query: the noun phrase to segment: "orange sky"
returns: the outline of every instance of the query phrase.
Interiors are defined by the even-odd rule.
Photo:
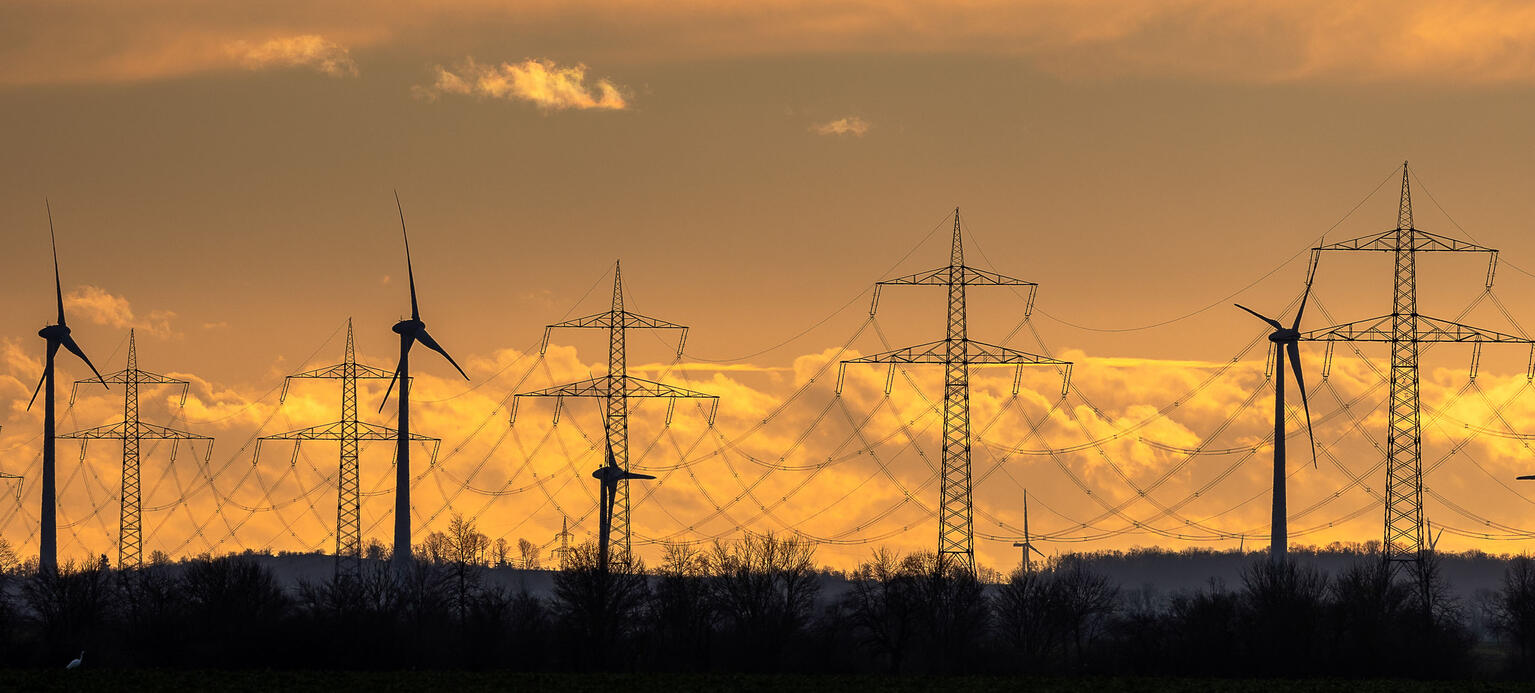
[[[146,548],[179,552],[332,547],[334,446],[269,447],[253,466],[249,438],[334,419],[337,391],[306,383],[276,406],[282,375],[339,359],[344,320],[354,316],[363,360],[387,369],[406,300],[391,189],[399,189],[412,230],[424,319],[473,377],[466,387],[443,363],[420,357],[416,429],[444,440],[438,468],[418,464],[417,527],[430,532],[454,510],[478,516],[490,536],[549,543],[567,514],[580,538],[593,531],[595,404],[574,401],[551,433],[548,403],[528,402],[508,427],[505,396],[602,371],[601,335],[561,333],[544,361],[531,357],[545,323],[602,309],[613,259],[623,258],[632,309],[692,326],[682,364],[672,362],[673,335],[631,337],[635,369],[723,396],[716,430],[683,404],[669,430],[658,402],[634,408],[635,463],[663,477],[636,508],[636,532],[649,539],[698,540],[750,530],[798,531],[823,540],[822,561],[846,567],[881,542],[907,551],[933,546],[940,372],[909,369],[883,403],[884,369],[852,366],[840,400],[819,368],[834,357],[885,350],[862,293],[876,279],[944,264],[948,210],[963,207],[973,264],[1042,283],[1037,312],[1008,345],[1074,359],[1077,395],[1060,404],[1058,373],[1029,372],[1015,401],[1010,369],[980,371],[974,381],[977,548],[983,565],[1010,565],[1026,485],[1035,529],[1052,549],[1210,545],[1126,528],[1136,520],[1177,535],[1267,531],[1268,447],[1258,447],[1272,416],[1261,347],[1195,395],[1185,396],[1261,334],[1225,297],[1276,312],[1300,290],[1306,248],[1376,189],[1328,238],[1352,237],[1394,226],[1397,165],[1413,160],[1419,227],[1503,249],[1496,296],[1522,322],[1535,289],[1535,241],[1528,232],[1535,12],[1520,3],[990,3],[765,2],[745,8],[720,3],[267,3],[242,10],[171,0],[159,3],[21,2],[0,6],[0,225],[7,229],[0,306],[11,319],[0,345],[0,470],[28,475],[20,508],[0,503],[0,536],[35,551],[39,412],[24,410],[43,356],[36,332],[51,316],[44,195],[52,198],[72,327],[102,371],[122,368],[128,327],[137,327],[142,367],[195,381],[185,410],[146,396],[146,419],[218,436],[212,457],[145,455]],[[1425,427],[1425,466],[1456,451],[1428,474],[1428,516],[1455,531],[1525,529],[1535,493],[1510,481],[1533,462],[1520,434],[1535,427],[1523,349],[1488,347],[1475,388],[1465,389],[1470,348],[1445,345],[1425,356],[1424,401],[1443,414]],[[1383,384],[1367,364],[1340,347],[1330,380],[1320,382],[1321,347],[1305,347],[1318,437],[1336,456],[1291,465],[1291,526],[1302,543],[1378,539]],[[62,554],[115,554],[118,446],[94,443],[83,467],[72,444],[60,443]],[[1338,255],[1323,259],[1316,295],[1338,322],[1389,312],[1389,259]],[[1480,295],[1485,258],[1428,256],[1420,262],[1422,312],[1452,318]],[[943,328],[941,291],[886,290],[877,324],[891,347],[934,340]],[[389,445],[364,453],[365,534],[386,540],[392,511]],[[999,343],[1020,324],[1022,301],[1004,289],[973,289],[971,336]],[[115,421],[121,400],[85,390],[61,430]],[[1485,297],[1465,320],[1508,332],[1520,331]],[[1444,546],[1522,552],[1529,544],[1445,535]],[[1171,413],[1099,447],[1042,455],[1131,428],[1176,400]],[[1385,348],[1362,347],[1379,368]]]

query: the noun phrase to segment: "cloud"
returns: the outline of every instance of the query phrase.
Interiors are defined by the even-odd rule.
[[[862,137],[870,130],[871,124],[859,116],[848,116],[823,123],[813,125],[810,130],[821,135],[850,135],[856,137]]]
[[[444,94],[530,102],[547,111],[573,109],[626,110],[629,105],[619,88],[608,79],[598,79],[589,88],[586,83],[586,66],[581,64],[562,68],[551,60],[527,59],[518,64],[502,63],[497,66],[481,65],[471,58],[450,70],[439,65],[435,68],[436,78],[430,87],[417,86],[412,90],[418,97],[432,102]]]
[[[1143,76],[1246,82],[1412,82],[1445,85],[1535,83],[1535,6],[1507,0],[1469,4],[1450,0],[1366,0],[1344,4],[1319,0],[1261,0],[1245,3],[1208,0],[1109,3],[1062,0],[913,0],[896,4],[878,0],[769,0],[746,4],[699,0],[616,2],[609,0],[525,0],[516,4],[487,0],[369,2],[348,0],[320,3],[280,0],[240,5],[199,1],[13,0],[0,4],[0,84],[107,83],[170,78],[231,67],[228,45],[239,43],[275,61],[293,60],[343,77],[356,69],[344,55],[304,49],[297,38],[314,37],[332,46],[391,48],[419,61],[460,52],[465,43],[550,44],[610,65],[794,55],[981,55],[1015,57],[1035,69],[1068,78]],[[471,76],[448,72],[468,86]]]
[[[316,34],[304,34],[292,36],[274,38],[256,45],[245,41],[236,41],[229,44],[228,51],[245,68],[251,70],[263,70],[277,68],[307,67],[332,77],[356,77],[360,73],[347,48]]]
[[[118,328],[135,328],[153,336],[167,337],[175,335],[170,322],[176,317],[176,313],[166,310],[153,310],[144,317],[136,316],[128,299],[90,285],[85,285],[65,295],[66,308],[73,314],[82,315],[93,323]]]

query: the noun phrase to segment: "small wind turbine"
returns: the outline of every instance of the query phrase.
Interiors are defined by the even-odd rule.
[[[411,347],[417,342],[443,355],[467,381],[468,377],[450,355],[428,334],[420,317],[402,206],[396,190],[395,195],[405,246],[411,305],[411,317],[396,323],[392,329],[400,335],[400,360],[380,408],[381,412],[396,382],[400,383],[399,408],[397,427],[397,482],[395,498],[395,528],[393,562],[397,568],[403,569],[412,562],[411,541],[410,468],[409,395],[410,389],[409,356]]]
[[[1031,551],[1039,555],[1043,558],[1045,557],[1043,553],[1033,546],[1029,529],[1028,512],[1028,506],[1027,501],[1028,495],[1025,489],[1024,496],[1023,510],[1024,528],[1024,541],[1012,544],[1015,547],[1020,548],[1022,553],[1021,565],[1023,572],[1028,573],[1032,571],[1032,567],[1029,552]]]
[[[1300,333],[1298,329],[1309,297],[1311,286],[1309,281],[1291,327],[1287,328],[1277,321],[1239,304],[1235,305],[1270,325],[1276,330],[1267,337],[1275,344],[1275,396],[1273,476],[1273,496],[1270,556],[1275,561],[1284,560],[1287,551],[1286,476],[1285,439],[1285,362],[1288,358],[1301,394],[1314,465],[1316,465],[1315,446],[1299,354]]]
[[[50,204],[45,200],[48,216],[54,268],[57,305],[57,323],[40,329],[38,335],[46,340],[46,358],[44,372],[28,406],[28,411],[40,392],[46,388],[44,399],[43,446],[43,462],[41,486],[41,520],[39,552],[39,569],[50,574],[57,569],[57,538],[55,466],[55,357],[61,345],[79,358],[97,375],[97,380],[107,387],[99,372],[72,337],[70,328],[66,324],[56,245]]]
[[[606,463],[591,475],[600,481],[599,514],[599,562],[601,571],[606,574],[609,562],[609,537],[618,484],[621,481],[640,479],[642,480],[655,479],[654,476],[633,472],[620,468],[616,461],[610,440],[606,447]]]

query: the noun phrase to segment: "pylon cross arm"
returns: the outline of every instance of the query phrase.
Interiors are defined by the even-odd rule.
[[[1418,315],[1415,322],[1415,340],[1419,342],[1502,343],[1533,344],[1535,340],[1441,319]],[[1309,341],[1362,341],[1393,342],[1393,315],[1387,315],[1301,333],[1301,339]]]
[[[964,361],[972,365],[1069,365],[1069,362],[971,340],[964,340]],[[940,340],[914,346],[859,358],[844,360],[843,364],[863,363],[868,364],[940,364],[949,362],[946,354],[947,340]]]
[[[347,373],[347,364],[336,364],[297,374],[287,376],[286,380],[301,379],[340,379],[352,376]],[[355,370],[355,377],[359,379],[390,379],[395,376],[395,372],[360,363],[354,363],[350,365]]]
[[[632,376],[625,376],[620,389],[625,397],[632,398],[652,397],[718,399],[718,396]],[[515,397],[606,397],[609,393],[609,380],[607,376],[594,378],[526,393],[519,393]]]
[[[258,440],[341,440],[345,435],[342,430],[343,422],[330,423],[262,437]],[[370,423],[358,421],[353,423],[356,427],[355,439],[361,441],[397,440],[398,435],[397,429]],[[438,438],[412,433],[409,439],[415,441],[440,441]]]
[[[167,384],[184,385],[190,384],[188,381],[146,371],[138,370],[133,377],[134,381],[141,385]],[[130,371],[123,370],[104,375],[100,378],[90,378],[76,381],[76,384],[98,384],[104,382],[110,384],[129,384]]]
[[[604,312],[547,325],[546,330],[557,328],[611,328],[613,324],[613,311],[604,311]]]
[[[1412,228],[1410,250],[1414,252],[1479,252],[1498,253],[1496,249]],[[1332,251],[1337,250],[1393,252],[1397,250],[1397,230],[1393,229],[1384,232],[1316,247],[1312,250]]]
[[[625,311],[622,315],[622,326],[627,329],[672,329],[687,330],[686,326],[676,323]]]
[[[1020,286],[1038,286],[1035,283],[967,266],[960,266],[960,282],[966,285]],[[876,282],[880,286],[905,285],[950,285],[950,267],[946,266],[884,281]]]
[[[148,439],[179,440],[212,440],[212,437],[157,425],[140,422],[138,426],[138,437]],[[79,431],[58,436],[63,439],[119,439],[127,436],[127,427],[124,421]]]

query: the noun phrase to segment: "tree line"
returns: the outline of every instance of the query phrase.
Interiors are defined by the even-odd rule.
[[[204,556],[172,563],[162,557],[139,569],[115,570],[102,561],[45,572],[12,561],[0,576],[0,665],[58,667],[84,649],[88,665],[100,667],[326,668],[348,669],[447,668],[556,671],[872,672],[904,674],[980,673],[1448,677],[1526,675],[1535,671],[1535,562],[1523,557],[1509,561],[1501,589],[1465,603],[1448,589],[1437,559],[1394,566],[1369,553],[1330,576],[1299,558],[1278,562],[1253,557],[1233,586],[1217,582],[1164,596],[1119,587],[1080,556],[1065,555],[1003,577],[981,576],[927,552],[901,556],[881,549],[853,571],[834,575],[816,567],[814,545],[796,538],[753,534],[731,542],[667,546],[655,567],[624,555],[601,567],[592,544],[573,545],[552,575],[552,588],[536,591],[487,578],[496,563],[532,568],[538,552],[499,550],[470,521],[459,517],[418,547],[415,565],[399,573],[382,561],[367,561],[361,576],[284,585],[254,555]],[[1490,625],[1490,635],[1480,635],[1469,625],[1473,615]]]

